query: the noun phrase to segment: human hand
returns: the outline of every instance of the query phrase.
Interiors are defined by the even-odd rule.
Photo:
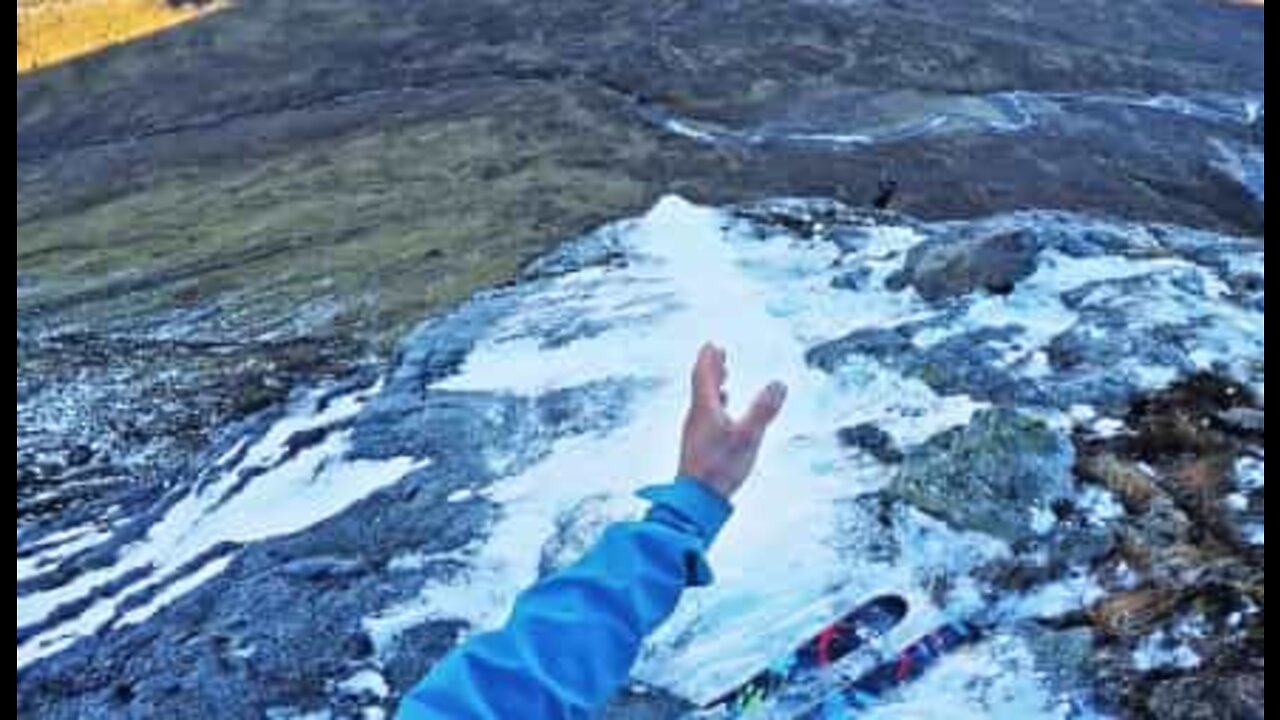
[[[760,393],[745,418],[736,421],[728,415],[724,385],[728,376],[726,351],[709,343],[702,349],[694,372],[692,406],[684,427],[680,468],[680,475],[701,482],[726,499],[731,499],[748,479],[754,469],[765,434],[785,406],[788,389],[783,383],[774,383]]]

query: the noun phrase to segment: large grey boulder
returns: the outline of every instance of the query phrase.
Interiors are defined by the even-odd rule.
[[[908,453],[906,461],[891,487],[892,493],[919,509],[960,529],[982,532],[1014,543],[1041,535],[1036,518],[1074,495],[1072,470],[1076,454],[1069,440],[1038,421],[1010,410],[998,409],[979,412],[968,426],[943,433]]]
[[[924,243],[910,251],[904,270],[889,281],[894,289],[913,287],[927,302],[936,303],[982,291],[1004,295],[1011,294],[1018,284],[1036,273],[1042,243],[1028,232],[1017,231],[996,235],[961,239],[947,238]]]

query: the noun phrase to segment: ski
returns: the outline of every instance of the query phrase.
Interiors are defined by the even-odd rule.
[[[894,659],[881,665],[854,681],[845,684],[822,700],[794,717],[798,720],[851,720],[859,713],[881,704],[890,693],[919,679],[944,658],[960,649],[979,643],[986,637],[986,631],[974,623],[961,622],[947,625],[913,644]]]
[[[909,611],[909,605],[904,599],[894,596],[883,596],[863,604],[742,685],[703,707],[706,712],[732,718],[742,717],[763,706],[787,689],[816,680],[825,670],[868,644],[886,635],[905,619]]]

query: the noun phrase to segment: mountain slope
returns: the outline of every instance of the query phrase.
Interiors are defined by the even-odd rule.
[[[388,374],[297,396],[287,413],[220,433],[196,481],[145,513],[125,514],[78,546],[84,530],[63,524],[61,541],[20,538],[19,629],[19,710],[52,719],[82,712],[243,716],[388,708],[461,633],[498,624],[519,589],[572,558],[610,521],[636,512],[630,493],[669,474],[689,354],[708,332],[726,341],[735,357],[732,396],[775,376],[791,383],[795,400],[763,455],[761,470],[713,558],[721,582],[692,596],[650,647],[636,677],[674,696],[712,697],[855,599],[890,591],[910,597],[915,611],[895,643],[952,618],[985,618],[1002,628],[976,655],[901,698],[905,708],[947,706],[976,717],[1056,718],[1089,706],[1112,712],[1159,702],[1170,674],[1215,689],[1257,673],[1263,565],[1261,436],[1245,431],[1211,432],[1198,414],[1189,439],[1174,413],[1254,412],[1265,391],[1265,260],[1257,243],[1169,226],[1144,226],[1036,212],[946,225],[853,211],[828,203],[785,202],[721,211],[669,199],[643,218],[608,226],[532,266],[518,286],[478,297],[408,337]],[[1136,400],[1205,372],[1179,393],[1206,405],[1190,411],[1177,400]],[[973,685],[973,667],[1001,667],[991,687]],[[1120,479],[1126,472],[1149,484],[1144,505]],[[1094,628],[1112,643],[1103,655],[1090,653]],[[1177,569],[1194,556],[1202,571],[1186,576]],[[1140,617],[1118,614],[1135,602],[1148,603]]]

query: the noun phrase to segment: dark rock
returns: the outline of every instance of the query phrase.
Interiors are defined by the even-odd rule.
[[[618,427],[626,421],[637,394],[645,392],[648,388],[640,383],[606,381],[578,387],[552,391],[536,400],[536,411],[539,419],[555,437],[562,437],[602,431]]]
[[[1048,510],[1056,500],[1073,497],[1072,472],[1076,454],[1070,442],[1042,423],[1009,410],[997,410],[979,412],[968,427],[951,430],[908,452],[906,461],[890,489],[894,494],[927,513],[940,517],[957,528],[982,532],[1013,542],[1035,538],[1033,509]]]
[[[433,622],[407,631],[402,635],[399,642],[385,661],[383,669],[384,676],[393,689],[401,693],[406,693],[419,682],[432,666],[454,649],[470,628],[464,624],[456,622]]]
[[[92,448],[83,445],[79,445],[71,449],[68,454],[66,462],[68,467],[74,469],[82,468],[88,465],[93,459],[95,454]]]
[[[911,274],[905,270],[900,270],[892,274],[886,279],[885,288],[892,292],[900,292],[905,290],[911,286],[912,280]]]
[[[1013,557],[996,561],[979,568],[974,576],[998,591],[1010,593],[1028,593],[1049,583],[1062,579],[1068,569],[1060,563],[1048,562],[1041,558],[1025,553],[1020,553]]]
[[[1134,518],[1127,524],[1124,530],[1129,551],[1135,551],[1149,554],[1163,549],[1184,545],[1189,542],[1194,528],[1191,521],[1183,510],[1167,496],[1159,495],[1150,502],[1147,512]]]
[[[1037,238],[1026,232],[1013,232],[984,238],[934,241],[925,243],[910,252],[904,271],[910,283],[927,302],[936,303],[982,290],[995,294],[1006,295],[1014,291],[1018,283],[1032,276],[1038,268],[1038,257],[1043,247]]]
[[[1111,555],[1118,548],[1115,533],[1111,528],[1096,526],[1086,522],[1080,522],[1052,534],[1049,540],[1048,547],[1050,561],[1054,564],[1072,568],[1092,568]]]
[[[632,687],[623,692],[604,713],[603,720],[666,720],[677,717],[683,717],[694,710],[688,703],[660,690],[638,687]]]
[[[365,632],[351,634],[344,643],[344,651],[348,657],[356,661],[362,661],[370,659],[375,656],[377,649],[371,637]]]
[[[1143,366],[1163,368],[1186,374],[1194,372],[1196,366],[1182,345],[1182,338],[1177,335],[1178,328],[1165,328],[1163,332],[1152,333],[1148,328],[1135,327],[1131,318],[1108,307],[1101,307],[1086,311],[1084,321],[1053,340],[1047,351],[1051,365],[1056,373],[1064,375],[1074,374],[1078,376],[1110,372],[1115,368],[1137,363]]]
[[[802,239],[813,240],[835,226],[848,215],[848,209],[839,202],[816,199],[805,199],[768,201],[745,207],[739,209],[738,213],[741,217],[763,225],[778,228]]]
[[[1082,231],[1068,231],[1055,234],[1051,242],[1053,248],[1066,255],[1076,258],[1091,258],[1110,254],[1125,255],[1130,249],[1133,243],[1123,235],[1103,230],[1090,229]]]
[[[64,466],[54,462],[45,461],[37,464],[35,468],[35,472],[40,479],[45,480],[58,478],[64,474],[66,469]]]
[[[884,430],[872,423],[868,423],[855,427],[841,429],[838,433],[838,439],[843,446],[864,451],[883,463],[893,465],[902,463],[905,456],[897,446],[895,439]]]
[[[901,328],[861,330],[843,338],[811,349],[807,354],[806,359],[809,365],[833,374],[850,356],[861,355],[877,359],[883,359],[911,352],[914,347],[912,340],[913,333],[909,330]]]
[[[370,572],[369,566],[364,561],[338,558],[308,558],[288,563],[279,569],[285,577],[310,583],[323,583],[352,580]]]
[[[539,452],[539,448],[526,446],[525,440],[532,439],[538,434],[538,427],[528,401],[517,398],[478,393],[424,392],[420,390],[407,394],[386,392],[371,402],[356,424],[353,439],[353,456],[366,459],[387,459],[407,456],[432,459],[442,465],[482,466],[484,450],[494,443],[523,452]]]
[[[281,462],[287,462],[303,452],[319,446],[335,431],[333,427],[320,427],[293,434],[286,442],[286,452]]]
[[[862,267],[857,269],[840,274],[831,281],[832,288],[839,290],[844,290],[856,292],[861,291],[866,289],[873,273],[869,268]]]
[[[1029,647],[1035,659],[1037,668],[1056,692],[1067,695],[1079,693],[1081,688],[1088,687],[1096,676],[1096,649],[1097,639],[1093,630],[1089,628],[1079,628],[1064,630],[1056,630],[1033,625],[1026,628],[1025,636]]]
[[[867,233],[864,229],[841,226],[833,232],[831,240],[844,255],[854,255],[863,251],[867,246],[870,239]]]
[[[121,682],[116,685],[112,693],[113,700],[117,705],[127,706],[132,704],[136,697],[136,692],[133,685],[127,682]]]
[[[891,180],[886,180],[880,184],[879,192],[872,203],[873,207],[879,210],[886,210],[891,207],[897,195],[901,185],[897,181]]]
[[[1052,398],[1047,397],[1036,383],[1013,375],[1004,365],[1005,350],[998,346],[1015,343],[1022,332],[1019,327],[985,328],[952,336],[924,350],[916,349],[912,354],[905,354],[895,359],[896,365],[906,373],[921,380],[939,394],[949,396],[964,395],[1003,406],[1021,403],[1032,405],[1053,405]]]
[[[1265,716],[1265,676],[1258,674],[1218,677],[1207,673],[1192,677],[1178,678],[1159,683],[1154,689],[1148,702],[1148,709],[1152,716],[1166,720],[1217,720],[1225,717],[1234,720],[1263,720]]]

